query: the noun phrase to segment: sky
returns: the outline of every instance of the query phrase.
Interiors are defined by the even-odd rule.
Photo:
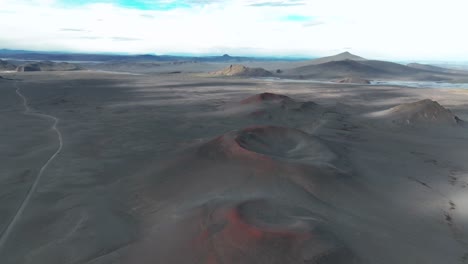
[[[241,56],[289,56],[314,57],[331,55],[346,51],[369,58],[403,60],[427,60],[468,61],[468,36],[466,27],[468,23],[468,1],[464,0],[256,0],[139,0],[0,0],[0,48],[51,51],[128,53],[133,54],[169,54],[218,55],[227,54]]]

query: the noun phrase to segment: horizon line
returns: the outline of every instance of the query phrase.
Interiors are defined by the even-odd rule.
[[[33,53],[54,54],[70,54],[93,55],[106,55],[129,56],[163,56],[186,57],[221,57],[227,55],[230,57],[266,58],[288,58],[307,59],[311,59],[318,58],[321,56],[301,55],[296,54],[294,55],[268,55],[262,54],[234,53],[222,53],[224,52],[216,53],[197,53],[179,52],[163,53],[159,54],[155,52],[138,53],[128,52],[111,52],[89,51],[84,51],[48,50],[18,49],[4,48],[0,48],[0,51],[4,51],[17,52],[16,54],[21,54],[21,52]]]
[[[349,53],[358,56],[360,56],[349,51],[345,51],[325,56],[297,55],[299,54],[291,55],[287,55],[243,54],[216,53],[196,53],[178,52],[159,54],[155,52],[140,53],[124,52],[108,52],[88,51],[84,51],[46,50],[13,49],[9,48],[0,48],[0,52],[2,51],[17,52],[11,54],[23,54],[20,52],[42,54],[54,54],[87,55],[132,56],[150,56],[159,57],[168,56],[179,57],[196,58],[219,57],[227,55],[234,58],[247,58],[270,59],[302,60],[310,60],[338,55],[344,53]],[[402,59],[390,59],[368,58],[364,57],[365,59],[372,60],[384,60],[396,62],[425,62],[468,63],[468,60],[440,59],[419,59],[415,58],[411,59],[410,58]]]

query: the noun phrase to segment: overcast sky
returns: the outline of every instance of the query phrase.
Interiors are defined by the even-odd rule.
[[[325,56],[347,51],[366,57],[383,59],[456,60],[468,61],[468,0],[311,0],[307,1],[297,0],[270,1],[266,0],[218,0],[141,0],[137,1],[119,0],[0,0],[0,48],[59,51],[148,53],[163,54],[210,54],[296,56]]]

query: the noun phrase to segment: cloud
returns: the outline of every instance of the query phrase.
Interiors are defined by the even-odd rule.
[[[126,8],[142,10],[146,10],[167,11],[177,9],[190,8],[198,6],[202,6],[217,3],[223,3],[224,0],[164,0],[83,0],[79,1],[71,0],[57,0],[56,4],[66,7],[74,7],[90,5],[99,3],[104,4],[108,4],[122,7]]]
[[[138,38],[122,37],[111,37],[110,39],[114,41],[138,41],[143,39]]]
[[[204,5],[215,4],[224,3],[228,1],[229,0],[185,0],[186,3],[193,5]]]
[[[305,5],[304,1],[296,0],[290,0],[288,1],[264,1],[256,3],[251,3],[250,6],[257,7],[281,7],[300,6]]]
[[[286,15],[288,16],[283,16],[281,19],[285,21],[298,22],[303,22],[312,20],[315,17],[310,16],[298,15]]]
[[[61,28],[60,31],[71,32],[84,32],[87,30],[82,29],[72,28]]]
[[[307,22],[302,24],[303,27],[311,27],[316,26],[323,25],[326,23],[322,21],[310,21],[312,22]]]
[[[76,39],[91,40],[97,40],[114,41],[138,41],[143,40],[138,38],[120,37],[109,37],[91,36],[77,36]]]
[[[163,11],[181,8],[188,8],[191,6],[184,0],[128,0],[83,0],[79,1],[73,0],[58,0],[54,2],[55,6],[70,8],[75,8],[83,6],[87,6],[97,4],[105,4],[123,7],[126,8],[142,10],[159,10]]]
[[[257,0],[220,1],[208,0],[181,0],[137,1],[167,6],[163,9],[149,9],[132,7],[122,3],[123,0],[90,0],[78,1],[66,0],[74,3],[67,5],[61,0],[1,0],[0,10],[2,21],[15,21],[11,23],[0,23],[0,48],[44,50],[66,50],[80,52],[170,53],[252,55],[279,55],[327,56],[346,47],[352,48],[353,53],[371,58],[421,58],[451,60],[468,60],[468,35],[459,33],[465,31],[464,27],[468,22],[465,12],[468,8],[466,0],[447,0],[443,3],[435,0],[399,0],[387,1],[359,0],[348,1],[340,0],[289,1]],[[424,12],[419,11],[424,5]]]
[[[75,38],[79,39],[92,40],[104,39],[102,37],[92,36],[79,36]]]

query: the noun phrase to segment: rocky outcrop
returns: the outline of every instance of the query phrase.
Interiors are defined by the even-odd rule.
[[[268,77],[273,75],[272,73],[262,68],[251,68],[241,65],[230,65],[230,66],[223,69],[219,71],[213,72],[210,74],[213,76],[222,76],[241,77]]]
[[[356,84],[371,84],[371,82],[369,80],[356,77],[349,77],[336,81],[339,83]]]
[[[60,62],[42,61],[44,62],[29,63],[16,67],[16,71],[21,72],[44,71],[67,71],[82,70],[83,68],[77,65],[70,63],[64,62]]]
[[[374,113],[374,116],[382,117],[391,121],[391,123],[399,125],[405,125],[416,126],[427,125],[452,126],[463,125],[463,121],[452,113],[451,111],[442,106],[437,102],[429,99],[425,99],[420,101],[402,104],[381,112]]]
[[[0,60],[0,71],[14,71],[16,69],[16,65],[14,65],[14,64],[4,60]]]

